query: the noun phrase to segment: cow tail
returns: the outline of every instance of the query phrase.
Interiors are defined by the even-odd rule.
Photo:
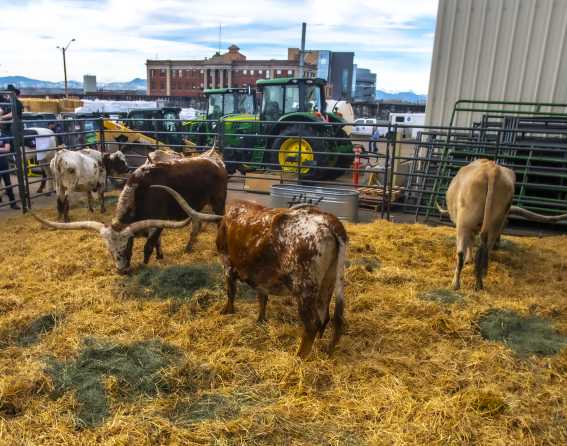
[[[480,245],[476,255],[475,266],[478,277],[485,277],[488,269],[489,246],[488,248],[488,235],[492,221],[492,216],[494,204],[494,192],[495,184],[498,179],[500,172],[498,168],[494,168],[488,176],[488,181],[483,220],[480,232]]]
[[[344,277],[346,254],[346,239],[339,236],[337,238],[338,250],[335,285],[334,289],[335,299],[335,306],[333,318],[333,336],[328,349],[329,354],[332,353],[344,330],[344,326],[345,322],[344,317]]]

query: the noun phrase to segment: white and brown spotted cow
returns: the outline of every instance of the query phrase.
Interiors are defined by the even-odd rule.
[[[111,154],[103,154],[91,149],[85,149],[78,151],[63,149],[57,152],[50,163],[50,169],[54,177],[57,196],[57,206],[59,218],[63,218],[65,222],[69,222],[69,196],[71,192],[85,192],[87,195],[89,211],[94,212],[93,205],[92,192],[97,192],[100,200],[101,212],[105,212],[104,196],[107,173],[111,172],[124,173],[128,171],[125,157],[122,152],[118,151]]]
[[[259,304],[258,322],[265,321],[268,294],[286,294],[290,292],[297,300],[300,317],[304,328],[301,344],[297,353],[302,358],[308,357],[317,334],[322,335],[329,320],[329,307],[333,292],[337,301],[333,319],[334,333],[328,348],[330,354],[342,335],[344,323],[344,304],[343,281],[347,235],[344,227],[337,217],[306,205],[290,209],[271,209],[248,201],[236,201],[230,204],[223,217],[200,213],[192,209],[178,193],[171,189],[161,186],[153,186],[168,190],[176,199],[184,210],[195,220],[220,221],[216,242],[217,248],[225,268],[228,301],[222,313],[233,313],[237,281],[243,281],[256,290]]]

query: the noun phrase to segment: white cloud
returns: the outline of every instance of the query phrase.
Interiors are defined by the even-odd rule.
[[[209,57],[216,49],[218,24],[223,23],[223,43],[237,43],[250,58],[286,58],[286,46],[299,46],[300,22],[308,22],[307,47],[317,49],[351,50],[358,54],[355,63],[377,70],[380,88],[426,91],[429,72],[428,63],[414,64],[416,56],[425,62],[432,51],[433,29],[423,29],[423,20],[434,21],[437,0],[359,0],[355,1],[323,0],[288,1],[278,0],[249,0],[245,3],[225,0],[204,1],[200,0],[137,0],[133,2],[124,0],[92,1],[66,0],[38,0],[21,3],[0,0],[2,15],[0,38],[3,44],[0,66],[0,75],[17,74],[48,80],[62,80],[61,53],[54,47],[65,44],[73,37],[77,39],[71,46],[68,55],[68,78],[80,80],[85,73],[96,74],[100,81],[128,80],[134,77],[146,77],[145,62],[148,58],[187,59]]]

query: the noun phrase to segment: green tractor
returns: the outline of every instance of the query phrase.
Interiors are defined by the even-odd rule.
[[[207,101],[207,114],[201,118],[189,121],[184,124],[188,131],[192,133],[188,138],[199,147],[207,147],[212,145],[217,134],[217,121],[222,118],[233,117],[234,119],[249,120],[256,120],[256,107],[255,90],[248,88],[218,88],[216,89],[208,89],[204,91]],[[249,125],[251,132],[254,126]]]
[[[257,86],[262,93],[262,104],[259,116],[260,121],[272,121],[260,123],[247,122],[240,114],[223,118],[224,128],[223,155],[227,164],[240,170],[250,170],[262,163],[278,167],[285,172],[300,173],[302,178],[314,180],[335,179],[345,172],[342,169],[351,167],[354,156],[352,143],[343,129],[345,122],[340,115],[326,111],[324,90],[325,81],[321,79],[303,78],[277,78],[257,81]],[[298,124],[286,124],[289,122],[301,122]],[[324,138],[340,138],[330,140]]]

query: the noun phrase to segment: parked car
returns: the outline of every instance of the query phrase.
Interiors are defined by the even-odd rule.
[[[370,135],[374,133],[375,129],[375,125],[377,124],[377,119],[373,118],[359,118],[354,121],[354,126],[353,133],[360,134]]]

